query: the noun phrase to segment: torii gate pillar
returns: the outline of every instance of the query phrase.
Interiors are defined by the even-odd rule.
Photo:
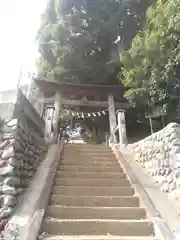
[[[54,140],[56,141],[58,137],[58,124],[60,111],[61,105],[61,99],[60,92],[57,91],[55,95],[54,108],[55,108],[54,111],[53,121],[54,133]]]
[[[119,143],[123,145],[127,145],[127,137],[126,128],[125,115],[125,111],[123,110],[119,110],[117,114],[118,118],[118,122],[119,136]]]
[[[116,143],[116,138],[115,131],[117,124],[117,122],[115,110],[114,98],[112,94],[108,94],[108,102],[109,108],[108,106],[109,114],[109,119],[110,129],[110,133],[111,141],[114,143]]]

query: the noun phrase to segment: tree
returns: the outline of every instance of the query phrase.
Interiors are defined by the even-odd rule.
[[[124,77],[123,82],[126,87],[129,88],[125,95],[128,98],[137,103],[143,104],[151,109],[160,105],[165,105],[169,110],[175,109],[175,105],[179,102],[179,86],[180,48],[180,1],[177,0],[169,1],[158,0],[154,7],[149,7],[146,17],[146,21],[143,28],[135,37],[132,42],[131,48],[125,51],[124,52],[121,57],[121,64],[123,64],[123,75]]]
[[[123,47],[127,47],[136,33],[145,14],[145,12],[152,0],[142,0],[136,1],[118,0],[114,1],[110,0],[98,0],[94,1],[82,0],[50,0],[42,19],[42,23],[38,34],[40,58],[37,65],[39,76],[45,78],[68,82],[91,83],[117,83],[117,74],[120,70],[120,66],[117,64],[119,60],[111,61],[114,56],[114,52],[118,52],[115,42],[119,35],[120,42]]]
[[[62,122],[68,122],[66,121],[70,122],[72,119],[72,117],[70,113],[66,110],[62,108],[60,109],[59,118],[61,121]]]

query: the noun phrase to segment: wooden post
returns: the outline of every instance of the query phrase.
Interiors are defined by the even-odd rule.
[[[46,141],[49,142],[51,141],[52,135],[51,137],[52,131],[51,132],[52,128],[51,130],[52,122],[52,109],[47,107],[45,108],[44,109],[44,115],[43,117],[45,121],[45,129],[44,136]]]
[[[43,91],[42,93],[40,92],[39,94],[40,96],[43,100],[43,101],[42,101],[38,99],[38,111],[41,117],[43,117],[44,101],[45,98],[44,95]],[[36,97],[40,98],[39,97],[39,96]]]
[[[31,103],[32,103],[34,107],[41,117],[43,117],[44,102],[44,98],[44,93],[37,93],[37,96],[34,97],[34,99],[32,99]],[[43,99],[43,100],[39,100],[39,98],[40,96],[40,99]]]
[[[54,140],[56,143],[58,136],[58,124],[60,111],[61,105],[61,100],[60,93],[58,92],[56,92],[54,104],[55,109],[54,112],[53,122],[54,132]]]
[[[125,115],[124,110],[119,110],[118,113],[118,120],[119,136],[119,143],[122,144],[126,145],[127,143],[127,137],[126,128]]]
[[[109,94],[108,97],[108,104],[109,116],[110,132],[110,136],[113,143],[116,143],[116,139],[115,132],[114,132],[117,125],[116,115],[115,110],[114,100],[113,95]]]
[[[41,106],[40,113],[40,115],[43,119],[43,113],[44,107],[44,103],[42,103]]]
[[[164,129],[165,126],[164,117],[163,114],[161,118],[162,120],[162,125]]]
[[[108,146],[109,145],[108,140],[108,132],[105,136],[106,142],[106,146]]]
[[[153,128],[152,123],[152,119],[153,118],[149,117],[149,121],[151,130],[151,134],[153,134]]]

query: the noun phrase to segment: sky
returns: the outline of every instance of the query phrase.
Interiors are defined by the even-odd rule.
[[[23,72],[29,71],[34,72],[35,68],[34,64],[37,56],[37,52],[36,48],[35,41],[36,34],[40,24],[41,15],[46,7],[47,0],[7,0],[9,1],[0,0],[0,44],[1,48],[0,55],[0,91],[15,88],[17,85],[21,67],[22,65]],[[30,80],[25,77],[21,77],[21,85],[22,85]]]

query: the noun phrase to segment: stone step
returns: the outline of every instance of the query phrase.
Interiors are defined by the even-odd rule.
[[[64,155],[62,155],[62,159],[66,160],[70,159],[75,160],[79,160],[80,158],[89,160],[93,159],[94,160],[100,159],[101,161],[103,157],[105,160],[106,161],[110,161],[108,160],[114,161],[116,160],[117,161],[116,157],[112,154],[114,153],[100,153],[102,154],[96,153],[81,153],[75,152],[77,153],[64,153]]]
[[[57,177],[68,177],[77,178],[81,177],[79,178],[84,178],[85,180],[85,178],[89,179],[93,178],[94,180],[94,178],[109,179],[126,179],[126,174],[122,172],[112,173],[107,173],[109,172],[104,173],[100,172],[88,172],[88,168],[87,170],[82,172],[68,171],[57,171],[56,174]]]
[[[108,153],[112,153],[112,150],[108,148],[100,147],[96,147],[96,148],[89,146],[87,147],[78,147],[72,148],[74,147],[67,149],[69,148],[65,148],[65,151],[64,152],[68,151],[69,152],[80,152],[87,151],[91,153],[97,152],[101,152],[101,153],[105,152]]]
[[[52,195],[50,198],[50,204],[53,205],[72,206],[72,205],[77,206],[83,206],[102,207],[117,207],[121,206],[122,207],[139,207],[140,203],[139,202],[139,198],[136,196],[130,196],[132,197],[126,196],[128,197],[106,196],[99,197],[97,196],[72,196],[56,195]]]
[[[70,157],[74,159],[75,158],[79,159],[78,158],[80,157],[87,158],[99,158],[97,157],[102,158],[103,156],[106,160],[108,158],[112,159],[116,159],[116,158],[112,152],[100,151],[95,151],[91,152],[93,151],[81,150],[83,151],[72,151],[64,152],[63,156],[62,154],[63,159],[68,159]]]
[[[80,155],[75,153],[67,156],[62,156],[62,161],[76,161],[74,162],[81,161],[90,161],[107,162],[118,162],[116,158],[114,156],[108,155],[98,155],[100,154],[92,155],[84,154]]]
[[[108,154],[104,153],[103,155],[103,153],[99,154],[100,153],[96,154],[98,153],[89,154],[85,153],[87,154],[83,154],[84,158],[87,158],[96,160],[100,159],[99,160],[105,159],[103,160],[116,161],[117,161],[116,157],[112,154]]]
[[[108,153],[112,153],[112,149],[111,148],[101,147],[93,147],[89,146],[85,147],[86,146],[82,147],[78,147],[72,146],[74,147],[65,147],[64,149],[64,153],[69,152],[74,152],[72,151],[80,152],[84,150],[88,151],[93,153],[95,151],[99,151],[103,152],[103,151]]]
[[[52,194],[56,194],[70,196],[130,196],[134,195],[134,189],[129,187],[84,187],[76,186],[78,187],[66,186],[54,186],[52,189]]]
[[[105,159],[109,158],[112,159],[116,159],[116,158],[111,150],[111,152],[102,151],[102,152],[97,151],[99,152],[95,151],[96,152],[87,151],[83,152],[85,151],[79,152],[81,151],[66,151],[68,152],[64,152],[63,157],[64,158],[73,157],[73,160],[76,155],[76,158],[82,157],[87,158],[92,158],[96,157],[94,158],[100,157],[100,158],[104,157]]]
[[[102,219],[131,220],[138,220],[145,219],[146,217],[146,212],[144,208],[136,207],[80,207],[70,206],[66,207],[60,206],[48,206],[47,210],[46,215],[51,218],[72,219]]]
[[[44,235],[44,236],[39,237],[39,240],[161,240],[153,237],[144,237],[140,236],[136,237],[125,237],[127,236],[122,237],[118,236],[103,235],[96,236],[98,235],[90,236],[85,235],[83,236],[66,236],[58,235],[54,236],[50,235],[49,236]]]
[[[95,149],[103,149],[107,151],[112,151],[111,148],[105,145],[101,145],[87,144],[69,144],[65,146],[65,149],[72,149],[70,150],[75,149],[81,149],[79,150],[84,149],[92,149],[90,148]]]
[[[95,146],[91,145],[80,145],[82,146],[78,145],[80,146],[77,145],[77,146],[73,144],[74,145],[69,146],[65,146],[65,148],[63,149],[67,150],[65,149],[71,150],[75,150],[73,149],[78,150],[79,150],[79,151],[83,149],[93,149],[94,150],[99,149],[108,151],[112,151],[111,148],[105,146],[101,146],[100,145],[98,146],[97,146],[93,145]]]
[[[101,187],[99,186],[109,187],[113,186],[114,187],[130,187],[130,182],[128,180],[124,179],[93,179],[75,178],[77,179],[71,178],[62,178],[56,177],[54,181],[55,186],[56,185],[67,186],[94,186]]]
[[[104,162],[105,161],[88,160],[88,162],[85,158],[85,160],[81,160],[75,161],[77,160],[72,161],[68,161],[64,160],[60,162],[60,166],[66,165],[73,166],[79,166],[77,167],[81,166],[96,167],[120,167],[119,163],[117,161],[111,162],[112,161],[106,162],[108,161]]]
[[[87,155],[91,156],[96,155],[102,156],[103,155],[114,156],[112,150],[110,152],[108,149],[108,151],[104,149],[105,150],[97,149],[90,149],[86,148],[88,149],[82,149],[76,150],[78,149],[65,150],[63,154],[63,155],[67,157],[69,155],[71,155],[76,154],[74,155],[75,157],[77,153],[77,155],[82,155],[87,156]]]
[[[95,172],[105,172],[112,173],[110,172],[116,173],[114,172],[120,173],[118,172],[123,172],[123,169],[120,167],[99,167],[87,166],[89,167],[85,166],[79,166],[73,165],[75,166],[65,165],[60,165],[58,168],[58,170],[63,171],[70,171],[79,172],[77,171],[82,172],[82,171]]]
[[[44,220],[44,223],[42,228],[42,232],[45,232],[49,234],[60,235],[90,235],[88,236],[95,235],[107,235],[132,236],[153,236],[154,234],[154,229],[153,224],[151,221],[143,220],[105,220],[93,219],[89,220],[85,219],[75,220],[70,220],[66,219],[62,220],[58,219],[51,219],[49,218]]]
[[[155,240],[154,235],[154,227],[152,222],[146,219],[146,210],[140,207],[140,202],[139,197],[134,195],[135,193],[126,175],[113,154],[111,149],[103,145],[77,144],[65,145],[64,155],[61,159],[58,166],[53,185],[51,190],[51,194],[41,229],[42,236],[41,240],[111,240]]]

